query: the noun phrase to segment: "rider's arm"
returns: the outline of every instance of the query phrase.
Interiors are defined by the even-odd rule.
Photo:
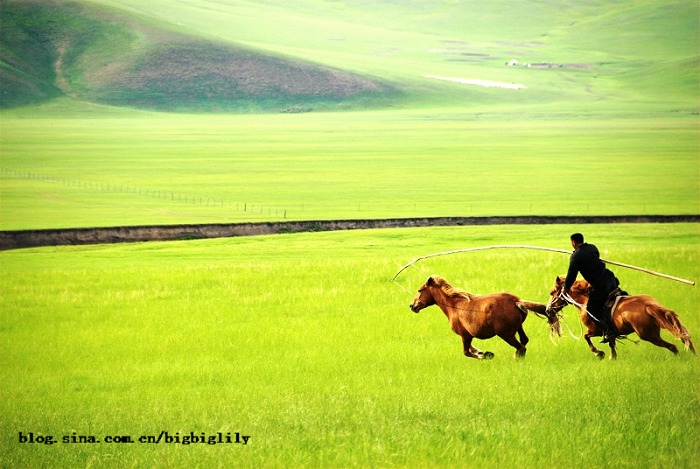
[[[579,270],[578,260],[576,256],[576,251],[571,256],[568,270],[565,282],[565,290],[567,293],[575,281],[578,274]]]

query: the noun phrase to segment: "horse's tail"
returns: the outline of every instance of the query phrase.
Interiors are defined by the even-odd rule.
[[[547,306],[544,304],[522,300],[517,302],[517,306],[526,316],[527,311],[531,311],[539,317],[546,318],[548,322],[550,330],[550,338],[553,338],[554,336],[561,337],[561,326],[557,315],[548,315],[546,311]]]
[[[519,309],[525,314],[527,314],[527,311],[530,311],[541,317],[546,317],[546,305],[539,303],[522,300],[519,300],[516,304]]]
[[[685,346],[686,350],[690,350],[696,355],[696,351],[692,342],[688,331],[681,322],[677,314],[673,311],[658,304],[652,304],[646,306],[646,312],[656,320],[660,327],[666,329],[677,338],[681,340]]]

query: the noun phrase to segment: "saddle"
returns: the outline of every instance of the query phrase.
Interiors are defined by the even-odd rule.
[[[630,295],[625,291],[617,287],[610,292],[605,302],[604,307],[604,312],[609,319],[612,324],[612,317],[617,305],[621,299]]]

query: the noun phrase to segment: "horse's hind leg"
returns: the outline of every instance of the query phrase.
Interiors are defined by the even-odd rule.
[[[518,329],[518,335],[520,339],[520,343],[524,346],[526,346],[529,341],[528,337],[525,333],[521,323]]]
[[[515,358],[520,358],[524,357],[526,353],[526,349],[525,345],[519,342],[516,338],[514,333],[511,335],[506,336],[504,335],[499,335],[503,340],[516,349]]]
[[[647,341],[659,347],[666,348],[676,355],[679,353],[678,349],[675,345],[668,342],[664,340],[659,335],[654,338],[646,338],[642,337],[642,339]]]
[[[635,331],[640,339],[651,343],[659,347],[665,348],[669,350],[676,355],[679,353],[678,349],[675,345],[668,342],[663,339],[660,334],[660,329],[657,325],[656,327],[640,328],[642,327],[635,327]]]

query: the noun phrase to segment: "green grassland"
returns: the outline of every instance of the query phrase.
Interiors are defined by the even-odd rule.
[[[48,14],[23,16],[12,24],[23,31],[38,31],[53,48],[41,49],[32,41],[2,42],[4,65],[21,63],[18,57],[32,57],[27,70],[45,70],[41,87],[54,86],[51,96],[38,93],[38,104],[4,109],[0,117],[0,225],[3,229],[132,224],[220,222],[290,219],[364,218],[431,215],[696,213],[700,210],[698,110],[698,5],[694,2],[638,2],[633,6],[610,3],[586,5],[565,1],[556,7],[535,2],[322,2],[310,0],[289,5],[284,2],[147,2],[111,1],[50,8],[73,20],[52,30]],[[296,67],[310,72],[302,77],[323,87],[337,85],[319,70],[341,70],[391,89],[372,98],[334,94],[335,105],[318,107],[292,91],[270,108],[267,95],[253,93],[240,98],[257,102],[266,113],[213,114],[212,100],[190,100],[195,94],[171,88],[169,109],[186,109],[191,113],[159,113],[136,109],[141,91],[119,89],[117,69],[159,78],[143,87],[166,85],[159,73],[168,69],[157,51],[206,51],[208,44],[218,54],[214,60],[205,53],[186,54],[188,67],[203,70],[241,51],[274,68],[257,67],[266,79]],[[428,75],[524,84],[526,89],[487,88],[432,79]],[[109,107],[100,95],[102,89],[124,91]],[[184,72],[175,74],[196,88],[205,78]],[[58,46],[65,44],[67,57],[56,69]],[[6,12],[26,2],[4,1],[0,4]],[[313,112],[283,114],[290,98],[295,109]],[[523,63],[553,63],[553,68],[527,68]],[[519,67],[504,66],[510,59],[519,59]]]
[[[2,300],[2,466],[9,467],[500,467],[696,467],[698,456],[700,366],[697,358],[684,350],[677,356],[647,343],[621,343],[618,362],[596,360],[582,341],[566,335],[556,347],[549,339],[545,322],[533,316],[524,323],[531,340],[525,360],[513,359],[513,349],[497,338],[475,344],[496,353],[493,361],[480,362],[462,357],[460,341],[435,306],[415,315],[408,309],[412,295],[389,281],[396,270],[417,255],[472,246],[518,242],[566,248],[568,234],[581,226],[518,227],[502,226],[387,230],[285,235],[219,240],[8,251],[0,254]],[[400,285],[414,292],[430,273],[438,273],[476,293],[508,290],[530,300],[545,301],[554,278],[566,269],[566,255],[534,251],[485,251],[424,260],[397,278]],[[588,225],[585,234],[600,246],[604,257],[695,280],[700,279],[700,234],[696,225]],[[251,437],[248,445],[106,444],[18,444],[18,432],[62,437],[66,435],[130,435],[242,433]],[[649,293],[677,311],[692,334],[700,330],[697,288],[619,268],[615,271],[628,291]],[[574,310],[566,309],[567,323],[576,336],[580,333]]]
[[[120,225],[125,224],[230,222],[258,220],[494,215],[643,214],[684,214],[700,212],[697,119],[622,119],[582,120],[536,119],[531,122],[502,117],[481,119],[466,115],[368,112],[336,114],[330,119],[324,114],[232,116],[139,116],[116,118],[20,118],[3,120],[0,226],[6,229]]]

